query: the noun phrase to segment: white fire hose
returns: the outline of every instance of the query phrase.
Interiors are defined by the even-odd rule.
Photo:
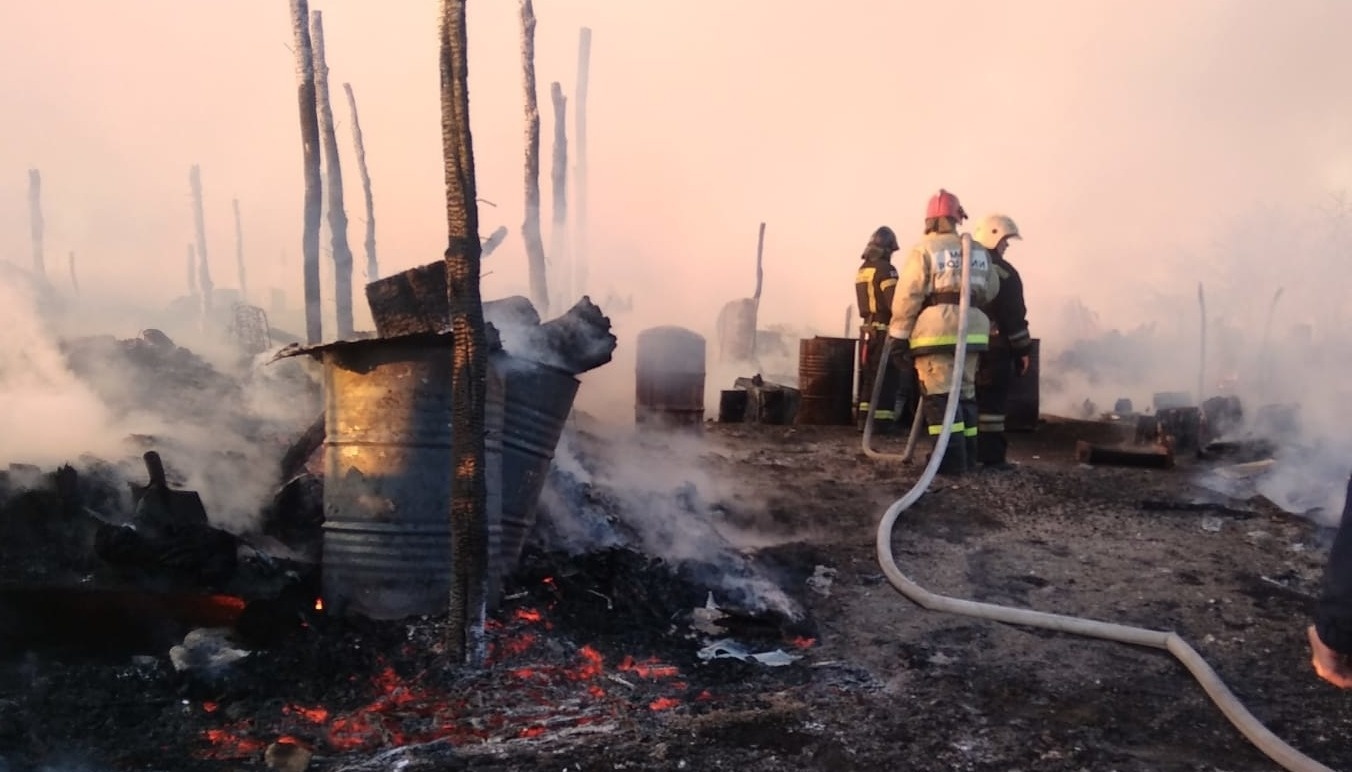
[[[955,364],[942,428],[926,468],[912,488],[887,508],[876,532],[876,550],[880,566],[895,590],[926,609],[1092,637],[1170,651],[1189,671],[1228,720],[1263,753],[1289,772],[1333,772],[1330,768],[1297,751],[1261,724],[1240,702],[1198,652],[1178,634],[939,595],[922,588],[900,571],[892,550],[892,534],[899,516],[921,498],[933,480],[947,445],[961,395],[962,374],[967,346],[966,325],[970,302],[970,234],[962,237],[962,273]],[[881,454],[871,450],[869,440],[882,377],[876,377],[864,431],[864,450],[870,457],[909,460],[915,444],[922,415],[920,409],[904,454]],[[889,336],[883,348],[880,367],[887,367],[893,341]]]

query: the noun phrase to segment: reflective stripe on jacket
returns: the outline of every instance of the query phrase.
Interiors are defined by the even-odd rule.
[[[961,291],[962,239],[955,233],[930,233],[912,248],[901,267],[893,302],[889,337],[908,339],[913,353],[951,352],[955,350],[960,332],[958,328],[959,306],[954,302],[930,302],[937,293],[948,296]],[[982,310],[999,292],[1000,280],[988,252],[973,240],[970,247],[970,305],[965,333],[968,351],[984,351],[989,343],[990,320]]]

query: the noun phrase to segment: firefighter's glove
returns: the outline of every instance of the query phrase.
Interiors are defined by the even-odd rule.
[[[1031,356],[1027,353],[1017,356],[1015,363],[1015,372],[1016,376],[1021,377],[1026,376],[1031,367]]]
[[[904,368],[910,366],[910,349],[909,340],[897,338],[889,338],[891,346],[890,353],[890,357],[893,364],[898,367]]]

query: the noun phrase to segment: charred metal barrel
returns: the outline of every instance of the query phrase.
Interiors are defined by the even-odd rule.
[[[537,505],[559,440],[562,434],[580,384],[572,374],[561,369],[506,355],[493,355],[491,363],[495,376],[501,379],[504,411],[501,437],[502,487],[500,541],[497,551],[502,573],[508,573],[515,568],[525,541],[534,525]]]
[[[453,470],[451,448],[451,336],[416,335],[399,338],[359,340],[332,344],[314,350],[322,359],[326,409],[324,521],[322,594],[327,607],[336,613],[388,619],[443,612],[452,582],[452,545],[448,508]],[[488,500],[491,557],[500,547],[494,521],[500,522],[499,486],[492,483],[495,476],[501,481],[501,434],[491,428],[502,424],[503,394],[490,377],[486,405]]]
[[[1007,431],[1032,431],[1037,428],[1040,412],[1040,339],[1034,338],[1031,342],[1029,369],[1024,376],[1013,378],[1010,387],[1006,412],[1005,425]]]
[[[855,354],[858,343],[852,338],[816,336],[810,339],[801,339],[799,355],[799,381],[800,401],[796,418],[797,424],[824,425],[849,425],[853,423],[853,393]]]
[[[704,400],[706,365],[706,340],[691,330],[675,326],[663,326],[641,331],[637,338],[636,394],[636,424],[652,426],[702,428],[705,413]]]

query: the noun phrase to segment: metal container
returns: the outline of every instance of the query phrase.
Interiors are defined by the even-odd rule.
[[[1023,376],[1012,378],[1009,392],[1005,423],[1007,431],[1034,431],[1038,426],[1040,411],[1040,339],[1034,338],[1031,342],[1029,370]]]
[[[502,575],[510,573],[518,563],[522,548],[535,523],[537,505],[557,446],[580,384],[574,376],[564,370],[498,353],[491,358],[491,368],[502,383],[504,411],[501,436],[502,484],[500,543],[496,552]]]
[[[663,326],[641,331],[637,337],[636,400],[635,414],[637,425],[702,429],[704,417],[704,396],[706,365],[706,343],[703,337],[687,329],[674,326]]]
[[[444,612],[452,581],[452,549],[449,510],[452,474],[451,436],[451,336],[414,335],[401,338],[341,342],[311,350],[322,358],[326,408],[323,568],[322,590],[326,606],[337,613],[387,619]],[[502,446],[500,430],[503,412],[502,390],[490,376],[486,403],[488,510],[490,529],[490,577],[496,574],[493,556],[500,548]]]
[[[852,338],[816,336],[810,339],[800,339],[799,366],[799,383],[800,399],[795,422],[799,424],[824,425],[849,425],[853,423],[853,393],[855,356],[858,342]]]

